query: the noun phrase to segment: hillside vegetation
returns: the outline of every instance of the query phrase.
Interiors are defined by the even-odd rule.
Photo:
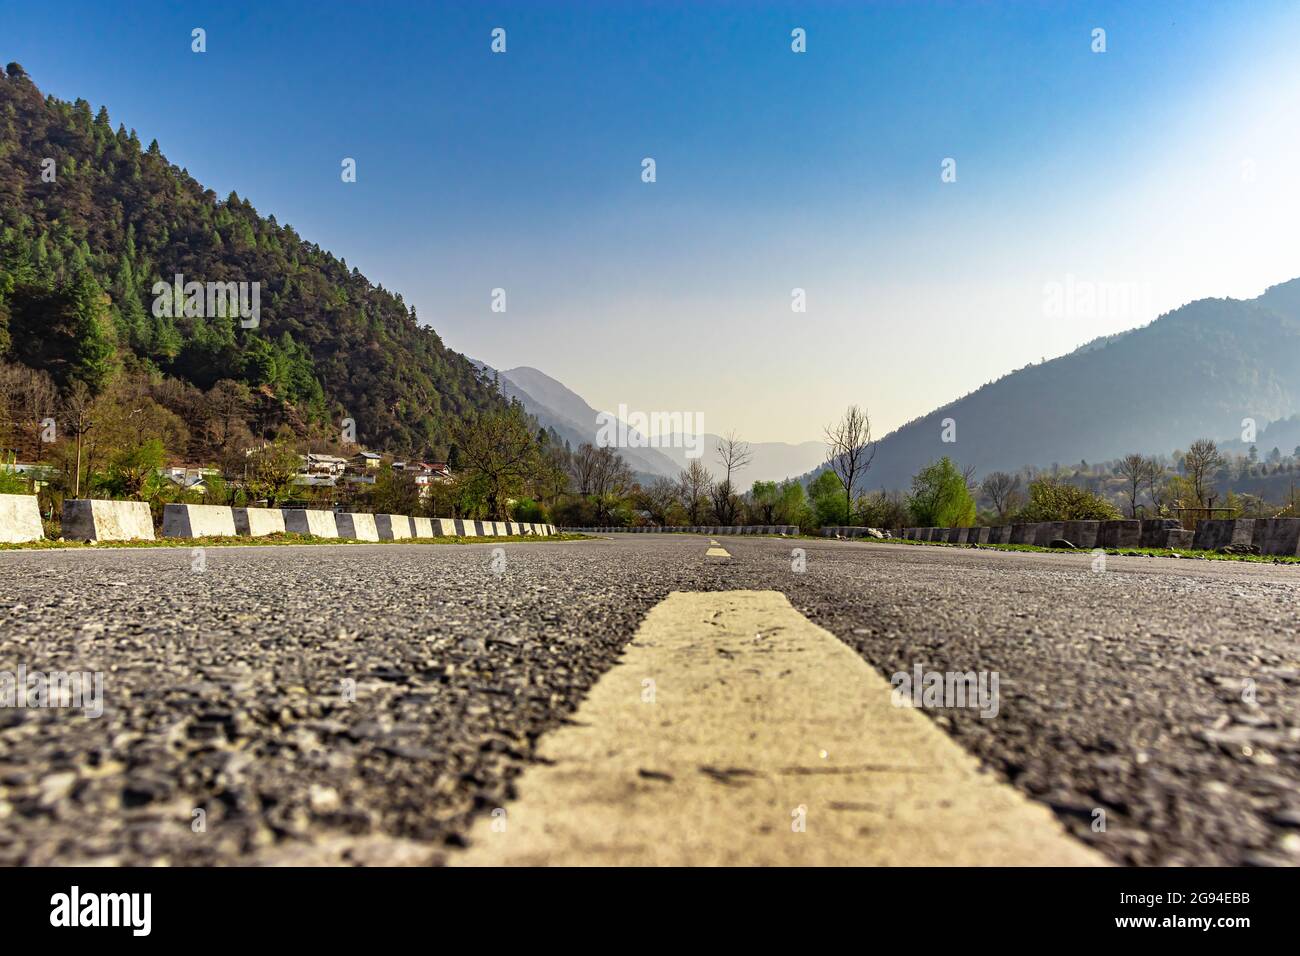
[[[232,439],[231,422],[210,429],[213,388],[241,397],[234,405],[248,432],[233,430],[243,440],[268,439],[289,430],[297,436],[337,437],[340,419],[354,419],[358,444],[418,456],[445,457],[458,420],[505,407],[502,399],[463,356],[451,351],[399,296],[369,282],[361,273],[232,192],[224,200],[167,160],[156,141],[143,146],[135,131],[113,126],[107,110],[43,95],[18,64],[10,64],[0,85],[0,357],[10,369],[40,369],[63,395],[80,386],[94,396],[127,382],[133,399],[147,398],[184,423],[183,446],[167,452],[208,458]],[[152,286],[179,274],[187,281],[260,283],[260,317],[256,328],[244,328],[236,315],[156,316]],[[0,418],[11,423],[26,417],[13,408],[0,408]],[[38,400],[19,396],[34,409]]]

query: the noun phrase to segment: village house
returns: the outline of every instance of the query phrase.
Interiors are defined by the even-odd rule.
[[[435,482],[451,481],[452,475],[447,464],[442,462],[395,462],[393,466],[395,471],[402,471],[414,474],[414,479],[420,493],[421,497],[428,497]]]
[[[162,471],[163,476],[183,490],[199,493],[206,493],[206,480],[212,476],[220,476],[220,469],[214,467],[195,464],[179,463],[165,467]]]

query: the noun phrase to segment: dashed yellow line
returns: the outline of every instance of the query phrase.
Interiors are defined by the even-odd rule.
[[[916,709],[894,706],[891,684],[830,633],[808,621],[778,592],[673,593],[648,614],[621,662],[598,681],[569,724],[541,739],[538,753],[545,762],[527,770],[518,783],[519,799],[483,817],[471,830],[469,849],[451,856],[452,865],[1101,865],[1102,857],[1067,835],[1047,810],[980,769],[979,764]]]
[[[715,547],[711,547],[707,548],[705,553],[706,557],[716,557],[729,558],[730,554],[726,549],[719,546]]]

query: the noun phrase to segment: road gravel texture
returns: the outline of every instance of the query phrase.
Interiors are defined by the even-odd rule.
[[[96,720],[67,709],[0,708],[0,864],[436,864],[462,844],[475,816],[507,805],[541,735],[561,724],[614,661],[649,609],[673,591],[780,590],[809,619],[833,632],[879,671],[997,671],[1000,684],[998,716],[985,720],[975,709],[926,709],[926,714],[993,772],[1051,808],[1073,834],[1118,864],[1300,864],[1300,567],[1111,556],[1099,574],[1090,555],[1034,554],[855,542],[728,538],[729,559],[707,558],[704,537],[640,535],[586,541],[462,546],[413,545],[50,551],[0,552],[0,669],[103,671],[105,714]]]

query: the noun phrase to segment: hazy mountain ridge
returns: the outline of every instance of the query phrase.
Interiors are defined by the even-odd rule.
[[[980,475],[992,470],[1112,459],[1133,451],[1168,452],[1201,437],[1221,438],[1240,434],[1242,419],[1253,418],[1259,428],[1300,411],[1300,278],[1272,287],[1254,300],[1208,299],[1192,302],[1139,329],[1095,341],[1065,356],[1017,370],[888,434],[882,440],[863,489],[908,488],[911,476],[927,463],[945,455]],[[945,419],[955,422],[956,442],[942,441]]]
[[[495,372],[502,395],[509,399],[518,399],[542,427],[552,429],[574,449],[584,443],[594,443],[598,426],[596,417],[599,413],[579,396],[557,381],[532,368],[522,367],[506,371],[496,369],[479,360],[469,360],[490,378]],[[665,458],[654,448],[629,448],[620,450],[637,480],[647,482],[658,476],[676,476],[677,470],[670,459]],[[550,402],[537,396],[543,394]]]
[[[575,447],[583,442],[594,442],[599,425],[597,417],[600,413],[575,392],[557,380],[534,368],[523,366],[507,370],[495,370],[476,359],[475,364],[499,376],[502,393],[508,398],[517,397],[543,427],[552,427]],[[752,463],[732,476],[738,487],[747,490],[754,480],[779,480],[800,475],[823,457],[825,446],[820,440],[795,444],[772,442],[751,442]],[[621,452],[635,472],[645,477],[674,477],[689,464],[685,443],[675,436],[676,443],[667,447],[621,448]],[[720,436],[706,432],[702,437],[703,461],[713,471],[718,471],[715,452]]]

